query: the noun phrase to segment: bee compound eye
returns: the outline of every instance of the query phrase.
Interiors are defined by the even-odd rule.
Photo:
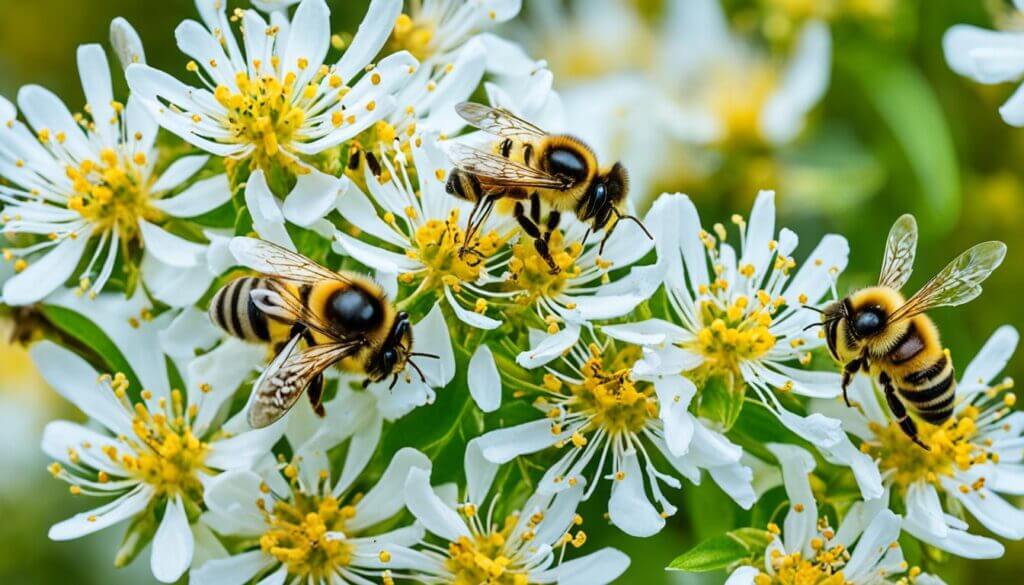
[[[854,320],[854,326],[860,336],[871,335],[878,332],[884,326],[884,319],[882,315],[879,311],[872,309],[867,309],[857,314]]]

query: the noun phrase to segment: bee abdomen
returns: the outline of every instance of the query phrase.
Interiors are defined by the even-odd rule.
[[[253,277],[243,277],[230,282],[219,290],[211,301],[209,309],[210,318],[216,325],[232,336],[248,341],[261,342],[270,341],[267,315],[260,310],[251,299],[250,293],[254,290],[267,287],[264,279]]]
[[[909,403],[913,405],[914,409],[923,420],[933,424],[940,424],[946,420],[952,415],[956,392],[955,373],[947,358],[943,355],[931,365],[905,377],[905,380],[916,379],[922,382],[908,387],[901,387],[899,392]]]
[[[450,194],[462,199],[472,202],[476,202],[480,197],[482,190],[480,182],[475,175],[458,169],[452,171],[448,178],[446,185],[446,191]]]

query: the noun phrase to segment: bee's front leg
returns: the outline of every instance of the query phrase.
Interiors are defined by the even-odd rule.
[[[550,274],[558,274],[561,270],[551,255],[548,244],[549,234],[546,238],[541,232],[537,224],[530,218],[526,216],[525,209],[521,202],[517,202],[514,211],[514,216],[517,221],[526,234],[533,240],[534,246],[537,252],[548,265]]]

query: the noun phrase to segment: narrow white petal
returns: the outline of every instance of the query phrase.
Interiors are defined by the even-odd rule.
[[[551,422],[545,419],[541,419],[512,427],[498,429],[488,432],[476,440],[483,456],[494,463],[503,464],[518,456],[533,453],[549,447],[563,437],[552,433]]]
[[[121,17],[117,17],[111,22],[110,31],[110,43],[123,69],[134,63],[145,63],[145,55],[143,46],[139,35],[127,20]]]
[[[337,73],[343,79],[347,80],[352,78],[357,72],[365,67],[377,54],[387,40],[402,9],[402,0],[373,0],[370,5],[351,43],[337,65]]]
[[[263,239],[293,251],[297,250],[285,227],[284,217],[278,202],[270,190],[262,170],[257,170],[250,177],[247,183],[245,193],[246,206],[252,218],[254,231]]]
[[[260,572],[275,562],[273,558],[264,554],[262,550],[253,550],[226,558],[210,560],[190,572],[188,581],[193,585],[243,585],[247,583]]]
[[[429,470],[414,468],[409,471],[404,490],[407,508],[428,531],[449,541],[455,541],[464,536],[471,537],[470,532],[461,518],[455,510],[449,507],[439,498],[431,487]]]
[[[578,341],[580,332],[580,326],[573,323],[566,323],[564,328],[556,334],[550,335],[546,334],[542,341],[531,348],[517,355],[516,360],[519,365],[529,369],[535,368],[546,364],[556,359]]]
[[[49,530],[48,535],[50,539],[58,541],[71,540],[93,533],[133,517],[145,510],[153,496],[153,488],[141,484],[138,488],[114,501],[93,510],[77,514],[73,517],[53,525]]]
[[[479,506],[483,503],[489,491],[498,470],[498,465],[488,460],[484,456],[478,439],[473,439],[467,444],[464,456],[464,466],[467,482],[468,500]]]
[[[500,406],[502,386],[501,379],[491,349],[485,344],[481,344],[474,353],[470,361],[467,381],[470,393],[478,407],[484,412],[492,412]]]
[[[308,227],[328,214],[350,183],[346,177],[337,178],[310,167],[307,173],[299,175],[295,186],[286,198],[282,209],[284,217],[294,224],[304,227]]]
[[[27,305],[40,301],[59,287],[72,276],[81,259],[89,238],[83,234],[73,239],[67,238],[45,253],[43,257],[32,261],[26,269],[8,279],[3,286],[3,303],[13,306]]]
[[[785,489],[789,500],[789,508],[784,523],[783,535],[786,551],[804,551],[804,554],[811,554],[810,540],[817,532],[816,528],[818,519],[817,508],[808,477],[815,467],[814,458],[804,449],[790,445],[773,443],[766,446],[777,457],[782,468]]]
[[[166,583],[172,583],[178,580],[185,572],[191,563],[194,550],[194,543],[188,519],[185,512],[181,496],[177,496],[172,500],[168,501],[163,518],[154,536],[151,557],[151,569],[157,580]]]
[[[531,576],[531,581],[538,583],[557,583],[561,585],[603,585],[615,582],[626,570],[630,564],[630,558],[624,553],[616,549],[608,547],[581,557],[561,563],[553,568]]]
[[[665,520],[649,500],[644,489],[644,477],[635,452],[631,452],[624,455],[621,470],[625,474],[623,478],[613,480],[608,507],[610,521],[630,536],[639,537],[647,537],[658,533],[665,526]]]
[[[143,220],[139,220],[140,231],[145,244],[146,250],[163,263],[180,268],[188,268],[196,266],[204,258],[206,246],[202,244],[190,241],[168,232],[162,228]]]

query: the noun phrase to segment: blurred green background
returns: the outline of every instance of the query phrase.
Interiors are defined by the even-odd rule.
[[[701,179],[668,175],[657,184],[658,190],[684,190],[696,199],[707,224],[747,210],[758,187],[778,189],[781,222],[802,236],[802,254],[825,232],[843,233],[851,242],[851,265],[840,282],[839,294],[871,282],[877,274],[886,231],[899,214],[910,211],[918,215],[922,238],[913,288],[972,243],[999,238],[1011,247],[1005,265],[987,282],[984,297],[965,307],[934,314],[960,370],[993,330],[1005,323],[1020,326],[1024,305],[1018,303],[1024,283],[1019,257],[1024,246],[1021,213],[1024,208],[1024,131],[1005,126],[996,111],[1013,86],[983,87],[955,75],[946,67],[941,48],[942,33],[954,23],[1015,26],[1009,0],[725,0],[732,23],[765,46],[785,52],[785,32],[810,13],[825,16],[832,22],[834,52],[832,86],[802,139],[778,153],[756,148],[722,152],[722,169]],[[50,480],[38,443],[44,421],[61,416],[78,416],[37,378],[23,350],[7,345],[0,352],[0,491],[0,583],[150,583],[147,553],[126,570],[114,571],[111,560],[120,535],[116,528],[75,542],[53,543],[46,538],[47,527],[88,504],[69,497],[64,484]],[[12,100],[22,84],[39,83],[55,91],[74,109],[84,103],[75,68],[75,47],[81,43],[106,42],[110,19],[125,16],[139,29],[151,65],[173,72],[183,72],[185,60],[173,44],[173,29],[181,19],[196,17],[191,1],[144,2],[139,0],[0,0],[0,92]],[[590,521],[588,550],[611,543],[630,554],[634,562],[623,583],[720,583],[723,574],[698,576],[667,573],[661,567],[696,541],[732,527],[735,509],[712,485],[685,489],[677,499],[682,509],[658,537],[638,541]],[[1024,544],[1008,543],[1006,556],[999,561],[928,563],[950,583],[1019,582],[1024,565]],[[367,1],[331,0],[334,30],[354,30]],[[660,0],[631,0],[645,27],[656,29],[662,8]],[[586,518],[599,519],[605,502],[599,492],[583,511]],[[1016,359],[1005,374],[1019,377],[1024,360]],[[679,153],[683,158],[700,154],[691,150]]]

